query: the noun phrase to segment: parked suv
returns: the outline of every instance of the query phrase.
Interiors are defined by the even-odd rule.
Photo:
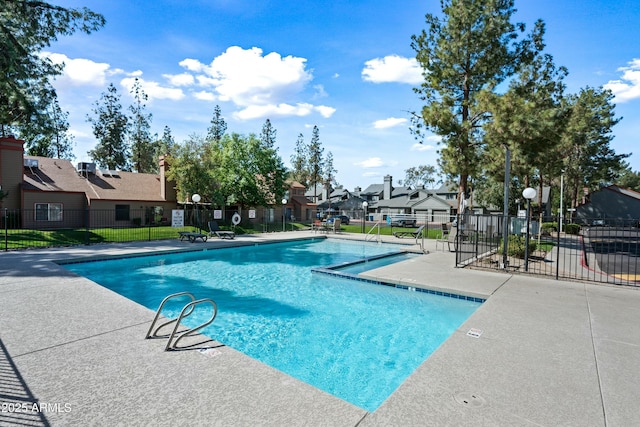
[[[410,215],[406,214],[397,214],[391,216],[391,226],[406,227],[415,227],[417,222],[416,218]]]

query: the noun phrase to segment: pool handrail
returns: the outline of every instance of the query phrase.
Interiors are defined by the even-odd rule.
[[[160,316],[162,310],[167,302],[171,299],[183,296],[187,296],[191,298],[191,303],[197,299],[189,292],[180,292],[169,295],[163,299],[158,308],[155,316],[145,337],[145,339],[165,337],[158,335],[158,331],[164,327],[172,323],[177,322],[178,319],[172,319],[158,326],[154,331],[154,327]],[[194,307],[192,305],[191,310],[187,315],[193,311]]]
[[[165,349],[165,351],[174,350],[178,350],[178,343],[182,338],[194,335],[196,332],[212,323],[215,319],[217,315],[217,305],[211,298],[205,298],[203,299],[195,300],[185,305],[176,321],[174,328],[168,339]],[[208,303],[212,305],[213,309],[213,313],[210,319],[195,327],[187,329],[176,336],[181,320],[191,314],[194,310],[196,306],[204,303]],[[172,340],[176,337],[174,341]]]

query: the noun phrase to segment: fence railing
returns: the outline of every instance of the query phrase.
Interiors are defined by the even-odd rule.
[[[301,222],[294,218],[290,210],[279,208],[260,208],[251,210],[227,209],[215,209],[205,205],[188,204],[181,207],[184,212],[180,228],[172,226],[172,212],[152,207],[136,209],[57,209],[57,204],[46,204],[44,209],[14,209],[0,208],[0,251],[49,247],[137,241],[151,241],[177,238],[180,231],[209,231],[208,222],[215,220],[222,229],[231,229],[237,226],[241,227],[246,231],[267,232],[292,231],[294,222]],[[240,215],[240,222],[236,224],[233,220],[235,214]]]
[[[563,224],[563,232],[559,232],[558,222],[540,223],[530,220],[528,248],[526,240],[527,223],[525,218],[508,217],[508,234],[506,252],[503,243],[504,217],[495,215],[468,215],[459,217],[456,239],[456,265],[477,267],[548,276],[563,279],[587,281],[640,286],[640,231],[638,220],[604,220],[597,218],[586,220],[581,224]]]

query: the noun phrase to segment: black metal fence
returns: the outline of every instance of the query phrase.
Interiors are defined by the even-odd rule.
[[[455,237],[456,265],[541,275],[562,279],[576,280],[640,286],[640,231],[638,220],[605,220],[598,218],[584,220],[582,224],[563,224],[561,228],[558,221],[542,223],[530,220],[529,231],[529,239],[527,245],[527,222],[525,218],[509,217],[507,221],[508,238],[505,250],[503,235],[505,227],[504,216],[488,215],[467,215],[459,217]]]
[[[72,209],[56,210],[54,204],[46,209],[0,209],[0,250],[14,250],[60,246],[85,245],[101,243],[162,240],[177,238],[180,231],[196,231],[209,232],[208,222],[215,220],[222,229],[240,228],[262,232],[269,232],[291,230],[291,216],[287,217],[287,212],[282,210],[263,208],[252,211],[246,210],[234,223],[234,215],[238,213],[237,209],[222,210],[193,205],[186,205],[181,209],[184,213],[180,224],[172,223],[172,212],[163,212],[160,208],[122,209]]]

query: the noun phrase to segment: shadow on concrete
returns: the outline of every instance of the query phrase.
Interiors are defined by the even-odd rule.
[[[41,410],[40,404],[28,387],[8,352],[1,339],[0,340],[0,425],[18,425],[41,426],[51,426]]]

